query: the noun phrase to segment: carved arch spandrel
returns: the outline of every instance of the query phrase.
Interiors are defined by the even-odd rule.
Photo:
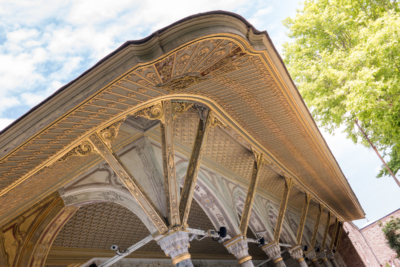
[[[141,220],[151,233],[157,232],[157,229],[148,216],[140,206],[136,200],[124,186],[116,182],[118,180],[113,171],[106,163],[100,163],[100,164],[87,171],[86,173],[76,178],[67,185],[59,190],[62,197],[67,206],[82,206],[94,203],[107,202],[112,202],[120,205],[126,208],[136,215]],[[106,172],[109,176],[98,175]]]
[[[56,192],[24,212],[19,216],[2,227],[0,233],[1,246],[2,254],[6,257],[2,264],[6,267],[44,266],[45,258],[48,253],[56,235],[64,224],[75,212],[79,208],[75,207],[66,208],[61,197]]]

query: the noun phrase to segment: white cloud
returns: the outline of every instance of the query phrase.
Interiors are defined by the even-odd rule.
[[[13,119],[1,118],[0,119],[0,131],[7,127],[9,125],[14,121]]]

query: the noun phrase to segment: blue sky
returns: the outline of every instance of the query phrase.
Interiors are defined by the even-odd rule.
[[[189,15],[212,10],[226,10],[240,14],[252,23],[258,30],[267,30],[277,49],[281,52],[281,45],[291,40],[285,35],[286,29],[282,24],[282,19],[295,16],[297,8],[302,6],[296,1],[245,0],[159,1],[150,0],[142,1],[123,0],[115,1],[88,1],[84,0],[74,1],[15,1],[1,0],[0,5],[0,130],[51,94],[60,87],[76,77],[127,40],[133,40],[143,38],[154,31]],[[379,179],[375,178],[381,164],[372,149],[348,141],[339,129],[334,136],[322,131],[329,145],[360,201],[369,219],[374,220],[400,207],[400,190],[392,179],[388,177]],[[366,219],[355,222],[359,227],[365,224]]]

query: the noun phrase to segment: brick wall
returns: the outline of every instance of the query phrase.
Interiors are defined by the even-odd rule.
[[[383,264],[389,262],[389,260],[393,260],[392,255],[396,254],[394,250],[390,249],[387,243],[381,227],[377,224],[379,223],[375,222],[361,229],[361,231],[372,247],[375,253],[379,260]],[[400,217],[400,208],[398,210],[386,216],[380,220],[384,225],[386,221],[390,220],[392,216],[396,218]],[[395,262],[397,267],[400,267],[400,262],[397,258]]]
[[[363,236],[358,227],[351,222],[345,222],[343,226],[343,231],[341,239],[339,243],[339,248],[338,250],[344,261],[348,267],[352,266],[356,267],[360,267],[364,266],[369,267],[378,267],[380,266],[372,250],[367,241]]]

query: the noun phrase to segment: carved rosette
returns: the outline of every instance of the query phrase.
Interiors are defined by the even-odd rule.
[[[165,253],[166,255],[171,257],[174,265],[182,261],[190,259],[190,255],[188,251],[189,245],[190,247],[189,240],[189,234],[186,232],[185,232],[180,231],[176,232],[166,236],[157,242],[157,243]]]
[[[275,263],[282,260],[281,253],[281,251],[279,245],[276,241],[274,241],[262,247],[263,251],[267,254],[269,258],[273,260],[274,262]]]
[[[249,261],[253,258],[249,255],[248,250],[248,244],[246,240],[244,240],[242,235],[238,235],[224,243],[224,245],[227,249],[229,253],[233,254],[238,260],[238,263],[241,264],[246,263],[244,262]]]
[[[69,157],[76,156],[82,156],[80,157],[86,156],[94,152],[95,152],[95,150],[90,142],[86,141],[84,141],[79,145],[75,147],[68,152],[57,161],[66,161]]]
[[[146,108],[134,114],[136,116],[143,117],[149,120],[160,120],[163,124],[164,122],[164,112],[162,102],[160,102],[148,108]]]

